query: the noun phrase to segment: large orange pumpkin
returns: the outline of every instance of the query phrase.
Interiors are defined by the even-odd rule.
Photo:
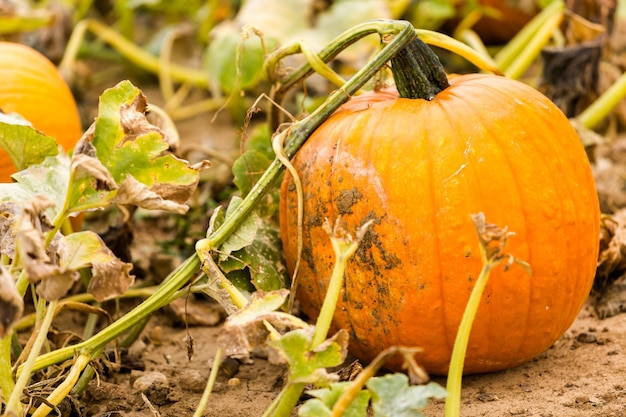
[[[82,133],[82,128],[76,104],[68,86],[52,62],[35,50],[23,44],[8,42],[0,42],[0,109],[6,113],[16,112],[32,123],[35,128],[56,139],[58,143],[66,149],[72,148],[79,139]],[[15,172],[15,167],[5,151],[0,148],[0,182],[10,182],[10,175]]]
[[[335,258],[323,225],[325,217],[332,223],[341,215],[352,232],[369,220],[375,220],[346,268],[345,281],[332,326],[350,330],[350,352],[367,362],[390,345],[418,346],[424,349],[417,357],[430,373],[447,374],[453,344],[470,292],[482,266],[477,237],[470,214],[483,212],[487,222],[508,227],[517,234],[509,239],[505,251],[531,264],[532,274],[514,265],[506,273],[500,266],[492,272],[473,326],[465,363],[465,373],[496,371],[521,364],[547,349],[567,330],[584,304],[592,283],[598,254],[599,206],[592,173],[582,144],[567,118],[551,101],[531,87],[504,77],[481,74],[455,76],[434,91],[413,85],[419,94],[410,93],[406,75],[398,75],[396,83],[404,95],[424,98],[399,98],[396,92],[381,91],[352,98],[313,133],[291,161],[302,179],[304,198],[303,252],[296,294],[304,312],[313,319],[319,313]],[[297,245],[297,197],[292,177],[287,173],[281,187],[281,234],[289,270],[293,270]],[[405,61],[392,61],[393,73],[416,73]],[[389,368],[397,371],[401,363],[391,362]],[[426,85],[432,87],[428,67]],[[434,71],[441,79],[443,69]]]

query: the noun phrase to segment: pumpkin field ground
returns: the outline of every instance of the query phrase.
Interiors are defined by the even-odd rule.
[[[566,334],[547,351],[530,362],[506,371],[464,377],[461,415],[466,416],[609,417],[626,415],[626,313],[601,320],[596,316],[590,299]],[[92,381],[89,389],[80,397],[77,405],[85,416],[181,416],[192,415],[200,400],[216,349],[216,341],[224,316],[219,307],[207,298],[198,299],[188,298],[186,307],[190,325],[187,329],[180,319],[181,304],[168,307],[152,317],[138,344],[122,357],[122,371]],[[204,415],[215,416],[249,417],[262,415],[281,388],[284,381],[285,369],[258,356],[250,363],[227,367],[229,373],[221,373]],[[136,216],[132,225],[134,237],[132,248],[133,257],[147,276],[157,279],[164,277],[178,261],[163,254],[161,242],[169,240],[175,232],[170,214],[162,217]],[[221,117],[213,122],[201,117],[184,121],[178,126],[184,146],[210,145],[226,153],[236,144],[230,142],[236,135],[231,125]],[[597,178],[601,201],[617,204],[625,198],[611,171],[621,169],[625,162],[614,159],[602,159],[603,169]],[[150,379],[155,371],[166,377],[143,389],[144,397],[135,380],[143,375]],[[435,401],[424,411],[428,417],[443,416],[443,401]],[[158,92],[144,90],[150,101],[159,103]],[[188,340],[193,340],[193,354],[188,358]],[[445,387],[445,378],[433,377],[434,381]]]
[[[586,307],[568,332],[550,349],[531,362],[506,371],[482,375],[469,376],[464,379],[461,416],[618,417],[626,416],[626,350],[626,314],[603,320],[598,319]],[[145,370],[118,374],[110,379],[102,378],[99,386],[94,382],[81,400],[87,415],[148,417],[154,415],[138,390],[132,388],[132,381],[142,375],[158,371],[167,377],[165,388],[148,391],[147,397],[162,416],[176,416],[191,415],[197,404],[209,373],[219,327],[192,327],[188,330],[195,343],[193,359],[188,360],[185,342],[187,331],[181,326],[175,327],[167,315],[161,314],[154,317],[146,331],[147,344],[140,353]],[[262,415],[282,386],[284,368],[268,363],[264,358],[254,358],[253,364],[241,364],[236,374],[232,376],[220,375],[205,416],[253,417]],[[443,401],[436,401],[424,411],[427,417],[443,416]],[[435,382],[445,385],[445,379],[434,377]]]

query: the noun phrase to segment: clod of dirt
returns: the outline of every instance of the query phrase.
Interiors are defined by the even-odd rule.
[[[163,374],[159,372],[148,372],[135,379],[132,385],[133,389],[142,393],[145,394],[152,404],[159,405],[163,405],[169,402],[168,397],[170,390],[168,383],[168,378]]]
[[[209,376],[197,370],[191,369],[184,369],[178,376],[178,385],[188,391],[198,393],[202,393],[204,390]]]
[[[597,335],[593,333],[588,333],[584,332],[577,335],[576,340],[581,343],[596,343],[598,340]]]

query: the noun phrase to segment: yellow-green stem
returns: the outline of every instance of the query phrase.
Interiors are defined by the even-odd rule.
[[[489,55],[482,54],[473,49],[468,45],[450,37],[444,34],[427,30],[416,29],[415,32],[424,43],[430,45],[439,47],[454,53],[462,57],[482,70],[494,73],[494,74],[501,75],[502,73],[499,68]]]
[[[496,64],[498,68],[503,71],[507,70],[527,46],[535,36],[538,31],[545,25],[547,21],[555,15],[559,15],[563,13],[565,6],[563,0],[554,0],[538,14],[510,41],[498,52],[494,58]]]
[[[58,405],[70,392],[80,377],[81,373],[88,364],[91,359],[90,355],[86,355],[79,355],[63,381],[47,398],[45,403],[41,404],[32,415],[32,417],[46,417],[52,409],[49,405]]]
[[[11,345],[13,332],[8,332],[4,338],[0,339],[0,392],[3,398],[9,398],[14,390],[15,384],[12,373],[11,364]]]
[[[54,300],[49,303],[43,320],[36,331],[36,336],[30,352],[26,361],[22,366],[22,371],[17,380],[14,388],[8,400],[5,411],[7,414],[14,413],[17,415],[21,415],[22,406],[20,402],[21,395],[31,377],[31,373],[35,370],[35,363],[38,356],[44,343],[47,339],[47,334],[53,319],[57,301]]]
[[[535,60],[539,55],[541,51],[560,24],[563,18],[562,12],[551,16],[549,18],[541,27],[529,41],[525,47],[504,71],[504,74],[513,79],[519,79]]]
[[[222,359],[223,353],[223,349],[218,346],[211,370],[207,384],[204,391],[197,408],[194,413],[193,417],[201,417],[203,414],[214,386]]]
[[[358,241],[348,243],[340,242],[335,238],[331,238],[332,245],[334,249],[336,258],[326,294],[315,327],[314,333],[311,344],[311,349],[314,349],[326,340],[331,324],[344,280],[344,275],[348,260],[357,250],[359,243]]]
[[[588,107],[576,117],[576,120],[583,126],[588,129],[592,129],[609,114],[626,95],[626,73],[623,73],[618,80]]]
[[[484,247],[480,246],[481,253],[483,256],[483,267],[473,288],[462,318],[456,337],[451,358],[446,388],[449,394],[445,403],[445,417],[458,417],[460,412],[460,408],[462,381],[463,370],[466,352],[473,323],[486,285],[488,281],[491,270],[500,261],[486,258]]]
[[[95,20],[91,20],[87,19],[77,23],[68,42],[63,59],[58,68],[66,74],[71,73],[81,43],[85,35],[88,30],[95,34],[102,40],[110,45],[126,59],[138,67],[154,74],[158,74],[160,70],[159,66],[160,62],[159,59],[128,40],[111,28]],[[200,88],[208,88],[209,82],[208,74],[204,71],[194,69],[175,64],[171,64],[169,68],[169,74],[171,79],[177,82],[185,82]]]

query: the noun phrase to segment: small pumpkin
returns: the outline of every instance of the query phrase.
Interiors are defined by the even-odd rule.
[[[82,135],[82,127],[76,103],[68,86],[53,63],[40,53],[26,45],[10,42],[0,42],[0,109],[6,113],[17,113],[32,123],[33,127],[50,136],[54,137],[63,148],[68,149],[72,148]],[[5,151],[0,148],[0,182],[9,182],[11,174],[15,173],[15,167]]]
[[[447,80],[437,58],[419,39],[391,62],[398,90],[368,93],[352,98],[311,135],[292,161],[302,181],[304,198],[303,248],[296,296],[304,312],[313,319],[319,313],[334,263],[334,254],[322,224],[341,216],[352,232],[369,220],[374,221],[346,268],[345,281],[332,326],[350,331],[350,352],[366,362],[391,345],[418,346],[424,350],[416,358],[432,374],[446,374],[457,330],[474,282],[482,267],[477,235],[470,214],[483,212],[487,221],[516,232],[508,241],[505,251],[530,264],[531,274],[519,267],[493,269],[474,322],[465,361],[465,374],[495,371],[519,365],[547,349],[569,328],[587,298],[593,280],[598,252],[599,208],[593,176],[583,146],[567,118],[550,100],[526,84],[499,76],[480,74],[454,76]],[[297,195],[291,175],[286,174],[281,187],[280,223],[282,240],[289,270],[293,271],[297,253]],[[388,369],[400,370],[400,362],[389,362]]]

